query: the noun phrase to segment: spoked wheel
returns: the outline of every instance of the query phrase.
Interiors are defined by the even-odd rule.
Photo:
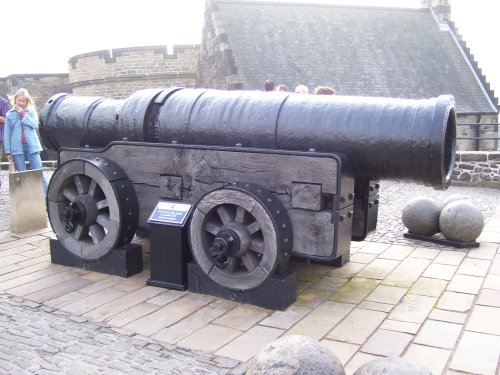
[[[61,165],[53,174],[48,191],[48,207],[50,223],[62,246],[75,255],[86,260],[96,260],[103,257],[113,249],[131,241],[137,228],[138,218],[138,207],[137,198],[132,184],[122,170],[112,161],[97,157],[79,159],[73,159]]]
[[[289,260],[293,244],[291,222],[281,202],[268,191],[256,185],[235,183],[210,192],[199,201],[191,219],[189,236],[193,256],[206,275],[219,285],[232,290],[242,291],[256,288],[274,273],[277,267],[283,266]]]

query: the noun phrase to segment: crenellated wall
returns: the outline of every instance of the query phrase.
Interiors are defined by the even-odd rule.
[[[199,54],[199,45],[177,45],[173,47],[173,52],[169,54],[166,46],[150,46],[97,51],[74,56],[69,59],[69,82],[73,93],[79,95],[92,95],[103,96],[118,99],[124,99],[137,90],[154,87],[169,87],[173,86],[196,87],[197,67],[197,62]]]

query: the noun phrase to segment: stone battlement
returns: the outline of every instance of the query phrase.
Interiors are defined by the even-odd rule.
[[[100,95],[117,99],[124,99],[137,90],[149,87],[166,87],[173,86],[196,87],[197,65],[200,49],[199,45],[175,45],[170,54],[166,46],[147,46],[96,51],[73,56],[69,60],[69,80],[73,93],[79,95]]]

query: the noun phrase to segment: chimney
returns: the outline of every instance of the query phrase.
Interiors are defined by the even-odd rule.
[[[446,23],[450,21],[451,17],[451,0],[421,0],[421,8],[431,8],[438,19],[442,23]]]

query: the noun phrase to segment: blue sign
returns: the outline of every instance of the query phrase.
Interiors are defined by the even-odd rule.
[[[184,225],[186,219],[192,207],[192,204],[173,202],[163,201],[159,201],[156,206],[151,215],[148,222],[164,223],[169,224]]]

